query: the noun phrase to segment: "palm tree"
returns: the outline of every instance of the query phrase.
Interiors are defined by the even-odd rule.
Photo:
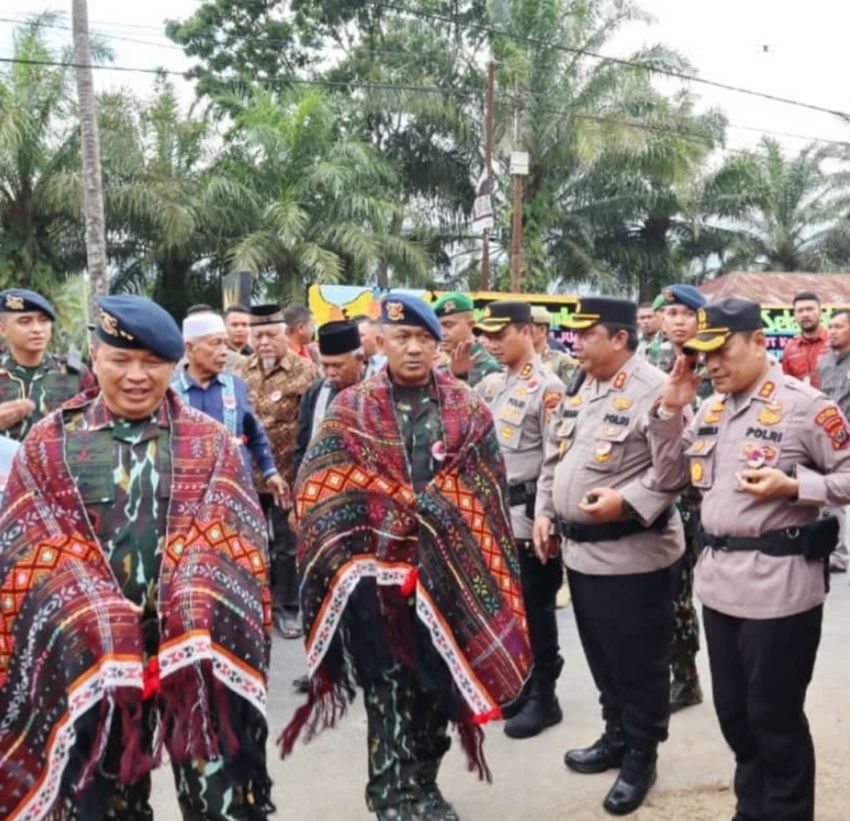
[[[391,271],[394,282],[423,282],[429,274],[429,260],[420,245],[404,236],[405,212],[391,196],[397,181],[393,168],[368,144],[343,134],[335,104],[321,91],[287,91],[279,94],[257,90],[237,104],[230,99],[227,110],[235,111],[235,126],[228,135],[229,149],[218,166],[253,192],[256,205],[251,216],[252,226],[231,250],[232,269],[253,271],[263,276],[271,292],[279,296],[300,294],[307,282],[331,283],[375,281],[381,271]]]
[[[722,250],[722,270],[741,269],[780,271],[829,271],[846,265],[850,257],[847,226],[850,213],[850,173],[847,169],[848,152],[831,145],[808,144],[795,157],[787,158],[776,140],[764,137],[757,150],[730,158],[704,182],[705,194],[704,211],[724,221],[728,233]]]

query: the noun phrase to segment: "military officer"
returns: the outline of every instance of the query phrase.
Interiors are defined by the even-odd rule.
[[[476,326],[478,330],[489,337],[492,351],[507,372],[488,375],[475,389],[485,399],[493,414],[500,445],[507,467],[512,527],[520,560],[521,578],[534,662],[532,679],[522,706],[505,724],[505,733],[511,738],[528,738],[561,721],[562,713],[555,693],[556,683],[564,662],[559,654],[555,599],[563,578],[559,540],[552,539],[553,555],[542,562],[535,554],[531,537],[537,480],[543,460],[546,432],[550,417],[564,396],[564,385],[554,373],[544,366],[534,349],[531,330],[532,316],[530,304],[520,301],[500,301],[489,304],[489,315]]]
[[[472,387],[476,386],[487,374],[500,372],[502,368],[490,353],[477,343],[473,334],[475,324],[473,300],[468,295],[460,292],[451,292],[440,297],[432,306],[439,320],[442,332],[441,352],[447,357],[447,362],[439,364]]]
[[[567,751],[564,762],[574,772],[593,773],[620,767],[620,773],[604,801],[606,811],[625,815],[640,806],[656,777],[657,745],[667,738],[670,706],[669,649],[673,619],[673,593],[684,544],[681,519],[673,503],[678,493],[657,488],[647,434],[647,414],[660,393],[665,376],[637,353],[636,304],[613,298],[584,298],[567,324],[577,331],[575,353],[587,377],[578,392],[562,402],[550,425],[550,443],[537,488],[534,540],[539,557],[545,556],[554,519],[559,520],[577,627],[592,675],[600,693],[605,732],[590,748]]]
[[[703,698],[696,666],[696,655],[699,649],[699,622],[693,602],[693,588],[694,568],[699,552],[699,490],[687,489],[679,500],[678,507],[683,521],[686,548],[681,565],[680,583],[675,600],[675,617],[671,651],[671,712],[701,703]],[[671,370],[677,355],[681,354],[683,344],[697,333],[697,312],[708,301],[696,287],[684,284],[673,284],[662,292],[663,305],[660,311],[662,319],[662,331],[672,347],[673,356],[667,358]],[[694,411],[711,393],[711,382],[704,377],[693,405]],[[701,375],[705,377],[704,368],[693,355],[692,363]]]
[[[696,569],[696,592],[702,601],[715,707],[723,733],[736,757],[737,820],[811,821],[814,817],[815,755],[804,706],[819,643],[829,556],[837,541],[837,521],[820,518],[821,505],[840,506],[850,502],[850,432],[839,408],[815,389],[787,375],[768,357],[759,304],[744,299],[726,299],[698,311],[698,332],[684,348],[703,353],[716,394],[702,406],[694,421],[686,427],[681,410],[693,402],[698,380],[680,355],[650,418],[650,437],[659,481],[663,487],[679,486],[688,480],[702,492],[701,519],[704,547]]]
[[[545,307],[534,305],[531,309],[532,317],[532,331],[534,348],[544,365],[554,372],[565,385],[569,385],[578,368],[578,362],[572,357],[565,353],[552,349],[549,344],[549,336],[551,325],[551,315]]]
[[[0,332],[6,339],[9,348],[0,355],[0,434],[22,441],[33,425],[64,402],[94,383],[93,377],[81,361],[72,361],[47,352],[56,315],[52,305],[38,293],[25,289],[13,288],[0,292]]]
[[[293,457],[296,441],[300,400],[313,381],[319,377],[319,370],[308,357],[298,355],[291,350],[286,336],[282,309],[276,303],[252,307],[252,342],[255,354],[243,363],[239,374],[248,385],[250,401],[269,438],[277,467],[285,482],[291,487],[294,481]],[[270,544],[273,599],[273,621],[275,629],[283,638],[296,639],[302,634],[298,620],[298,589],[295,559],[295,539],[288,522],[288,508],[277,507],[271,494],[261,493],[260,500],[269,522],[272,534]]]

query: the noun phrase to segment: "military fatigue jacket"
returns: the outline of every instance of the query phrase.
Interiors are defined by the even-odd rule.
[[[442,415],[436,388],[432,380],[428,385],[411,387],[393,384],[393,396],[396,416],[402,438],[404,442],[411,482],[416,493],[421,492],[436,474],[445,456],[444,452],[435,451],[435,446],[439,447],[443,440]]]
[[[271,371],[264,373],[259,357],[255,355],[242,364],[240,374],[248,385],[251,404],[264,428],[270,441],[274,458],[281,476],[290,484],[294,480],[292,458],[296,441],[300,400],[313,381],[320,376],[318,368],[308,359],[286,352]],[[258,482],[257,487],[264,486]]]
[[[550,426],[545,460],[539,481],[536,508],[537,514],[576,524],[596,524],[595,520],[579,506],[584,496],[596,486],[618,489],[627,503],[645,525],[650,525],[671,506],[679,490],[662,490],[656,479],[647,431],[647,414],[657,401],[665,376],[635,353],[611,379],[603,382],[588,378],[575,396],[565,398],[553,416]],[[592,542],[565,541],[565,561],[571,569],[588,574],[611,575],[647,572],[662,569],[674,563],[684,553],[684,537],[679,513],[673,510],[667,523],[660,531],[649,530],[615,540]]]
[[[510,486],[525,485],[531,496],[536,492],[536,485],[542,466],[548,425],[553,412],[564,397],[564,383],[536,356],[517,372],[495,374],[487,377],[476,388],[492,412],[496,431],[507,468],[507,479]],[[525,504],[511,506],[511,520],[514,536],[519,539],[531,539],[533,521],[526,515]]]
[[[14,359],[10,351],[6,351],[0,357],[0,402],[30,398],[35,405],[35,410],[27,417],[11,427],[0,431],[4,435],[19,441],[23,440],[33,425],[74,396],[94,384],[91,374],[84,365],[74,366],[61,357],[46,353],[40,365],[33,368],[21,366]]]
[[[468,384],[471,389],[479,384],[488,374],[501,373],[504,369],[495,358],[478,343],[474,343],[469,354],[473,357],[473,363],[468,373],[458,378]],[[452,373],[450,359],[448,355],[441,352],[441,358],[436,366],[448,373]]]
[[[551,349],[548,345],[541,358],[542,364],[552,371],[562,382],[565,386],[568,385],[578,370],[578,361],[572,357],[565,353]]]
[[[168,416],[164,404],[152,418],[133,422],[113,417],[100,396],[90,404],[67,413],[65,420],[67,462],[92,526],[125,596],[144,610],[144,622],[154,621],[143,625],[147,647],[156,640],[156,598],[171,489],[171,458]]]
[[[664,487],[680,486],[688,481],[702,492],[701,519],[704,531],[717,536],[755,537],[772,530],[803,525],[819,518],[821,505],[836,506],[850,504],[850,432],[838,407],[815,389],[783,373],[779,365],[773,365],[750,393],[738,396],[714,394],[686,428],[680,415],[662,421],[654,410],[650,420],[650,436],[658,478]],[[808,610],[822,603],[825,597],[823,565],[798,556],[773,557],[757,551],[726,551],[708,548],[702,551],[696,570],[696,592],[705,605],[724,613],[743,618],[779,618]],[[796,464],[799,492],[796,502],[786,498],[763,500],[737,489],[734,473],[749,467],[769,466],[784,469]]]

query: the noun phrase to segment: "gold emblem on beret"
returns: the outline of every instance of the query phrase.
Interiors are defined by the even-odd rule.
[[[698,331],[702,331],[708,329],[708,321],[706,311],[701,308],[697,310]]]
[[[24,301],[23,297],[16,295],[7,295],[5,298],[5,307],[10,310],[15,311],[24,311]]]
[[[101,329],[112,337],[120,337],[130,341],[134,341],[134,336],[120,328],[118,320],[113,316],[107,312],[101,309],[99,313],[99,321]]]
[[[387,317],[392,322],[400,322],[404,320],[404,307],[403,303],[397,302],[387,302]]]
[[[449,300],[444,303],[443,308],[444,312],[456,311],[456,305],[453,300]]]

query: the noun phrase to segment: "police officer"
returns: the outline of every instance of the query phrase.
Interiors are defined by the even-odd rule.
[[[701,703],[703,698],[696,665],[696,655],[699,649],[699,621],[693,602],[693,588],[694,568],[699,552],[699,491],[691,488],[683,493],[677,505],[683,521],[686,548],[680,568],[679,585],[674,605],[674,626],[671,644],[671,713]],[[697,330],[697,311],[707,303],[706,297],[695,287],[684,284],[674,284],[664,289],[660,297],[664,301],[660,311],[663,333],[671,346],[672,356],[666,358],[665,365],[669,362],[668,371],[673,367],[675,356],[681,353],[684,343],[695,335]],[[693,405],[694,411],[711,393],[711,384],[703,367],[693,356],[691,362],[703,378]]]
[[[52,305],[38,293],[25,289],[13,288],[0,292],[0,332],[6,339],[9,348],[0,355],[0,434],[22,441],[33,425],[67,400],[94,383],[90,373],[80,361],[74,362],[47,352],[56,315]]]
[[[684,348],[703,352],[716,394],[703,405],[691,424],[685,427],[681,410],[693,402],[698,381],[681,355],[661,394],[662,402],[650,415],[650,438],[662,487],[680,486],[688,480],[702,492],[701,521],[705,545],[696,568],[696,591],[703,604],[703,618],[710,660],[715,708],[724,736],[736,754],[737,820],[810,821],[814,818],[815,755],[804,707],[820,637],[828,554],[837,541],[837,522],[819,517],[821,505],[840,506],[850,502],[850,431],[838,407],[815,389],[787,375],[768,357],[759,304],[741,299],[726,299],[698,311],[699,332]]]
[[[537,479],[542,465],[549,418],[564,396],[564,385],[535,353],[531,330],[532,315],[529,303],[518,301],[498,301],[488,305],[488,315],[479,322],[476,329],[488,336],[491,352],[508,371],[486,377],[476,388],[492,410],[500,446],[506,463],[512,527],[520,560],[521,577],[535,670],[523,705],[505,724],[505,733],[511,738],[528,738],[561,721],[562,714],[555,692],[556,683],[564,663],[559,653],[555,600],[563,578],[558,540],[552,539],[553,556],[538,560],[531,540]]]
[[[600,693],[605,732],[590,748],[567,751],[564,763],[575,772],[590,774],[620,767],[620,773],[604,801],[606,811],[622,815],[639,808],[656,777],[657,744],[667,738],[670,705],[669,648],[673,618],[673,600],[678,562],[684,550],[682,524],[673,502],[678,493],[658,490],[647,435],[647,414],[657,400],[665,376],[637,354],[636,304],[615,298],[584,298],[566,325],[577,330],[575,353],[587,377],[578,392],[561,404],[550,425],[550,442],[537,490],[534,542],[538,555],[544,555],[556,515],[564,541],[565,556],[577,627],[592,675]]]
[[[442,333],[441,352],[446,356],[442,365],[457,377],[473,387],[489,374],[499,372],[503,369],[490,353],[477,343],[473,334],[475,323],[473,301],[469,295],[459,292],[452,292],[442,295],[432,306],[439,320]]]

